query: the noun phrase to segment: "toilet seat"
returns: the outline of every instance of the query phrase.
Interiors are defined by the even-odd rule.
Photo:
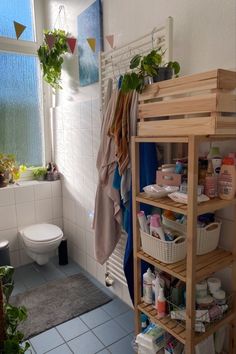
[[[58,226],[50,224],[42,223],[44,224],[35,224],[27,227],[21,230],[21,235],[30,241],[40,243],[54,241],[61,238],[63,234],[61,229]]]

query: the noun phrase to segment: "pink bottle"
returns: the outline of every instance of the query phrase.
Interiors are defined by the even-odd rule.
[[[161,225],[160,215],[158,214],[153,214],[155,215],[151,215],[150,222],[150,234],[153,236],[158,238],[162,240],[165,240],[165,237],[164,232]]]
[[[219,196],[221,199],[230,200],[234,198],[236,189],[236,172],[233,158],[227,157],[223,159],[223,164],[222,164],[218,182],[218,186]]]

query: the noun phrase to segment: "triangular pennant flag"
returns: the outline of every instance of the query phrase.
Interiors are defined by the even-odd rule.
[[[14,23],[15,31],[17,39],[19,39],[19,38],[23,32],[26,28],[27,27],[15,21],[13,21]]]
[[[96,39],[94,38],[87,38],[87,41],[92,51],[95,52],[96,48]]]
[[[75,46],[76,42],[76,39],[71,37],[72,38],[67,38],[67,44],[72,54],[74,53]]]
[[[114,49],[114,35],[108,35],[107,34],[106,39],[112,49]]]
[[[45,41],[47,44],[50,50],[51,50],[54,45],[56,41],[56,39],[54,35],[50,34],[45,34]]]

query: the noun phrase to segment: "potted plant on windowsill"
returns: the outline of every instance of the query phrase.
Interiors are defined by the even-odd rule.
[[[175,77],[177,77],[180,70],[180,66],[178,62],[174,61],[173,63],[172,61],[165,63],[164,60],[164,54],[166,53],[159,48],[157,50],[153,49],[151,52],[144,56],[138,54],[133,57],[130,62],[130,69],[132,69],[132,72],[125,73],[122,82],[121,89],[123,92],[127,92],[131,90],[135,90],[141,93],[148,81],[155,82],[165,80],[172,78],[174,72]]]
[[[2,154],[1,152],[0,157],[0,188],[5,187],[9,184],[7,183],[12,183],[19,178],[20,169],[16,162],[15,156],[11,154]]]
[[[36,167],[31,170],[33,170],[33,174],[34,178],[35,179],[39,181],[41,181],[45,180],[45,179],[47,172],[47,168],[42,166],[43,167]]]

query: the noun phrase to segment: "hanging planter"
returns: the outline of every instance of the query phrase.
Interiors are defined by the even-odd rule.
[[[53,89],[62,89],[61,82],[61,74],[62,66],[64,59],[63,57],[65,53],[70,52],[68,45],[68,34],[64,30],[57,29],[44,31],[44,42],[37,51],[43,73],[43,77],[46,82],[51,85]]]

